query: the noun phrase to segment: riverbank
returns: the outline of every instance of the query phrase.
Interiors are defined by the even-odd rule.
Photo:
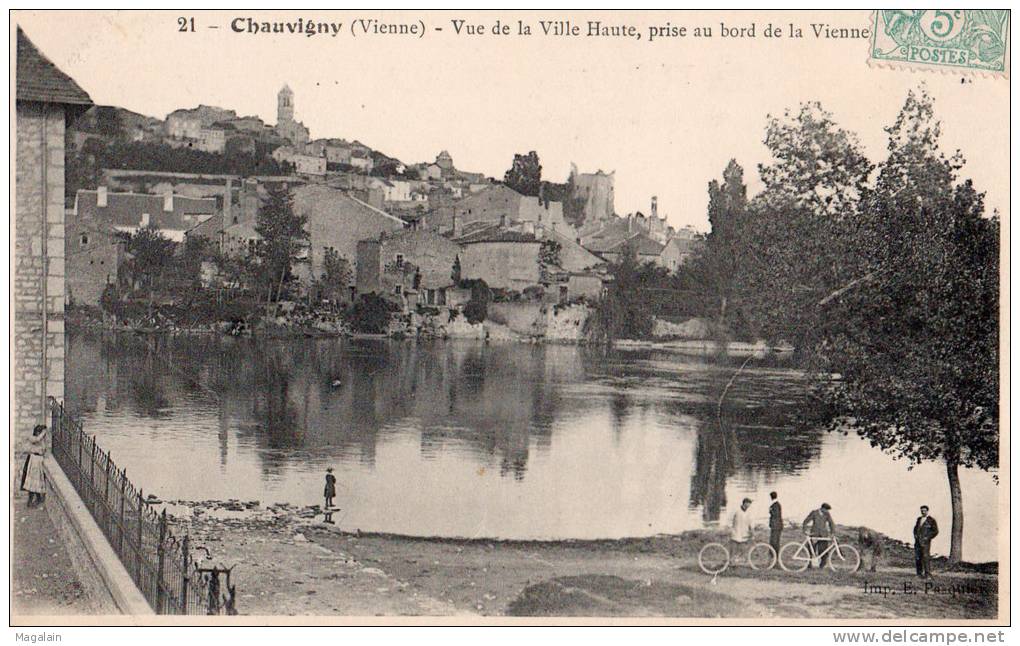
[[[703,530],[635,539],[568,541],[515,541],[427,538],[362,533],[343,525],[343,511],[335,512],[330,525],[316,508],[237,502],[179,502],[166,506],[176,525],[196,543],[208,547],[214,561],[234,566],[238,610],[245,615],[394,615],[519,617],[524,616],[589,616],[723,618],[897,618],[989,619],[998,616],[997,564],[963,564],[950,569],[941,558],[934,561],[935,580],[927,584],[913,575],[913,554],[909,546],[885,538],[885,558],[878,572],[834,573],[828,570],[791,573],[781,571],[755,572],[744,566],[733,566],[714,581],[697,567],[697,551],[719,534]],[[839,538],[853,544],[858,528],[839,526]],[[801,533],[791,528],[788,539],[795,540]]]

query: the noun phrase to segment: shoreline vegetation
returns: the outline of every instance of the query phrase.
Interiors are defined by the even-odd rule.
[[[330,321],[293,321],[284,316],[252,326],[227,321],[197,326],[180,326],[166,320],[155,320],[145,323],[120,322],[93,309],[78,308],[66,318],[69,332],[87,331],[137,334],[216,335],[270,339],[291,338],[337,338],[383,340],[427,339],[476,340],[493,342],[545,343],[611,345],[618,350],[656,350],[692,354],[714,354],[722,352],[734,356],[793,353],[794,348],[786,343],[766,343],[763,339],[752,342],[713,337],[697,333],[708,331],[709,327],[698,319],[691,319],[680,325],[655,320],[662,333],[648,338],[594,339],[580,331],[531,333],[494,321],[473,324],[453,319],[437,324],[438,315],[413,315],[410,324],[393,326],[385,332],[355,332],[337,316]],[[580,321],[573,322],[575,328],[583,327],[591,312],[584,312]],[[686,327],[696,332],[692,337],[677,333]]]
[[[877,572],[836,573],[825,569],[794,573],[777,569],[759,573],[737,563],[714,579],[698,569],[697,554],[703,545],[723,537],[724,529],[714,528],[634,538],[534,540],[428,537],[362,531],[344,524],[342,511],[333,512],[340,525],[326,524],[320,507],[277,503],[263,506],[258,502],[224,501],[175,501],[166,503],[170,519],[200,543],[209,546],[213,561],[236,566],[239,612],[250,615],[393,614],[517,616],[829,617],[852,618],[918,617],[989,618],[997,615],[998,563],[950,563],[941,555],[932,560],[936,580],[927,583],[914,576],[912,546],[879,534],[884,554]],[[838,525],[837,538],[855,545],[859,527]],[[783,542],[802,538],[799,528],[788,526]],[[764,540],[768,530],[758,527],[755,535]]]

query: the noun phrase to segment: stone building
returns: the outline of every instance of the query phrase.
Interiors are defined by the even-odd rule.
[[[277,122],[275,130],[279,136],[290,141],[296,147],[300,148],[309,142],[309,130],[302,123],[295,120],[294,92],[285,84],[278,94],[278,103]]]
[[[406,226],[404,221],[364,202],[343,191],[319,184],[308,184],[292,190],[292,203],[294,212],[307,217],[306,226],[309,236],[309,251],[303,266],[295,267],[295,272],[307,286],[314,278],[322,277],[326,250],[331,248],[352,264],[352,270],[357,271],[357,243],[361,240],[378,238],[382,233],[400,230]]]
[[[574,197],[584,198],[584,227],[596,227],[615,216],[615,198],[614,193],[615,171],[607,174],[600,170],[595,173],[579,173],[575,165],[571,163],[570,180],[574,187]]]
[[[64,225],[64,169],[65,127],[93,104],[89,95],[74,81],[49,61],[18,27],[16,61],[16,159],[14,233],[14,409],[15,450],[23,449],[33,426],[46,421],[46,396],[62,400],[64,393]]]
[[[150,227],[157,229],[164,237],[179,243],[184,240],[186,232],[213,217],[222,222],[217,199],[210,198],[192,198],[168,193],[160,195],[109,192],[105,186],[94,190],[81,190],[77,192],[71,219],[97,223],[124,234],[132,234],[141,228]]]
[[[122,270],[126,256],[125,241],[111,228],[94,221],[82,221],[69,216],[67,220],[65,242],[65,265],[66,269],[65,296],[67,305],[78,305],[99,306],[102,294],[108,285],[122,283]]]
[[[433,306],[444,306],[448,304],[447,291],[454,287],[453,268],[462,249],[458,244],[435,232],[419,229],[383,233],[379,238],[360,241],[357,246],[357,261],[356,284],[358,294],[378,293],[407,306],[418,304]]]

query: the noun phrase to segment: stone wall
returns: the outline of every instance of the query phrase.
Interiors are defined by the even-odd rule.
[[[16,116],[16,183],[15,216],[14,340],[15,450],[24,450],[32,425],[47,421],[44,408],[46,395],[62,400],[64,391],[64,153],[65,115],[61,106],[18,102]]]

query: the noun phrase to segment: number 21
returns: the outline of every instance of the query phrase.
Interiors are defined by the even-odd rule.
[[[195,26],[194,17],[179,17],[177,21],[178,25],[178,32],[195,32]]]

